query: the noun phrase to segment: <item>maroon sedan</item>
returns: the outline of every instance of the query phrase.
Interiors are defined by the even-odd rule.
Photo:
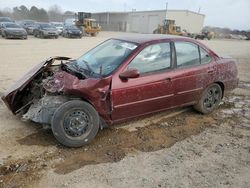
[[[233,59],[219,57],[216,53],[197,41],[189,38],[164,35],[136,35],[132,37],[113,38],[102,43],[79,58],[74,60],[66,57],[59,57],[51,58],[39,64],[31,70],[9,89],[2,98],[5,103],[14,114],[22,114],[24,118],[42,124],[51,126],[54,135],[59,142],[70,147],[78,147],[86,144],[93,140],[99,129],[116,122],[120,122],[132,118],[176,107],[193,105],[195,109],[204,114],[210,113],[218,107],[225,91],[233,89],[238,85],[237,68]]]

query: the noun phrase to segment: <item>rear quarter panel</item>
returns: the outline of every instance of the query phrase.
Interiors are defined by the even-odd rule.
[[[222,82],[224,85],[224,90],[227,91],[235,89],[237,86],[239,81],[238,76],[238,72],[235,59],[230,58],[221,58],[217,60],[217,72],[216,81],[218,82]]]

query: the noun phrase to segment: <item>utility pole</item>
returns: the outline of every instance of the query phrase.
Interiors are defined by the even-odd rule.
[[[168,2],[166,2],[166,14],[165,18],[167,19],[167,14],[168,6]]]
[[[200,13],[201,7],[199,7],[198,13]]]

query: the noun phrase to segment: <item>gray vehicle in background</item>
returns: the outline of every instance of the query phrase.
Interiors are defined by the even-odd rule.
[[[2,33],[2,23],[9,22],[14,22],[8,17],[0,17],[0,36]]]
[[[36,26],[36,21],[32,20],[20,20],[22,21],[18,21],[18,24],[26,30],[29,35],[33,35],[33,32]]]
[[[56,28],[52,25],[48,23],[38,23],[37,22],[36,27],[33,32],[33,33],[35,37],[44,38],[55,38],[57,39],[59,35],[59,33]]]
[[[82,32],[77,26],[71,25],[67,25],[69,26],[64,26],[62,34],[63,37],[72,38],[82,38]]]
[[[50,22],[50,24],[54,26],[54,28],[55,26],[58,32],[60,36],[61,35],[63,30],[63,23],[61,22]]]
[[[11,22],[3,22],[1,23],[2,27],[1,34],[2,32],[2,37],[8,39],[8,38],[19,39],[27,39],[27,34],[26,30],[19,25],[15,23]]]

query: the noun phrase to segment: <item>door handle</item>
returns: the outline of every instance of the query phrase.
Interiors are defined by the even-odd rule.
[[[171,81],[173,79],[169,77],[164,79],[167,81]]]
[[[210,74],[215,72],[215,68],[211,68],[209,69],[208,69],[207,73],[209,73]]]

